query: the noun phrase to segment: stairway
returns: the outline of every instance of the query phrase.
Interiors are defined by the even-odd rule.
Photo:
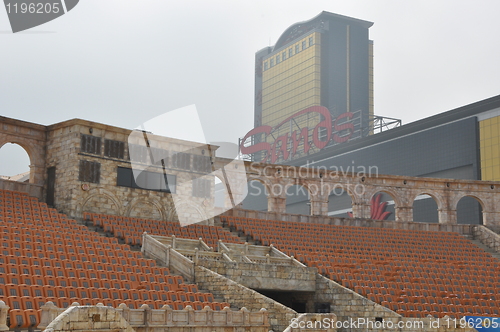
[[[479,240],[473,239],[469,239],[470,243],[471,242],[484,251],[490,254],[490,255],[498,260],[500,260],[500,253],[497,252],[485,245]]]
[[[251,237],[252,236],[246,235],[242,232],[237,231],[237,230],[230,227],[226,224],[221,222],[220,216],[218,216],[214,218],[214,226],[219,226],[223,228],[237,237],[240,238],[243,243],[247,242],[248,244],[253,245],[261,245],[263,244],[259,241],[255,240]]]

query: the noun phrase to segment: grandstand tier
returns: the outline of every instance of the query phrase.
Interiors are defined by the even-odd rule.
[[[447,315],[454,318],[460,318],[467,315],[484,315],[500,317],[500,262],[457,233],[443,232],[419,231],[319,224],[311,224],[225,216],[220,219],[229,227],[253,238],[265,245],[273,244],[278,249],[310,266],[317,268],[319,273],[406,317],[425,317],[429,315],[440,317]]]
[[[10,308],[10,328],[35,327],[40,321],[40,306],[50,301],[62,308],[66,308],[74,302],[84,305],[94,305],[101,303],[107,306],[117,307],[120,303],[124,303],[130,308],[136,309],[145,304],[156,310],[166,305],[177,311],[189,305],[196,310],[200,310],[207,306],[214,310],[221,310],[230,304],[226,302],[216,302],[212,294],[200,292],[195,284],[186,284],[181,276],[171,274],[168,268],[157,266],[154,260],[144,258],[140,252],[131,250],[129,244],[120,244],[117,237],[105,237],[93,231],[22,192],[0,190],[0,236],[2,240],[0,250],[0,300],[5,302]],[[165,229],[146,220],[129,219],[123,222],[137,222],[140,226],[134,228],[132,237],[147,230],[154,229],[161,233]],[[214,234],[202,227],[191,227],[195,231],[188,235],[214,235],[208,239],[215,243],[220,231],[221,237],[231,233],[217,229]],[[123,224],[113,225],[114,220],[112,216],[107,217],[100,216],[104,226],[110,226],[113,233],[126,228]],[[170,228],[175,234],[184,234],[174,228]]]

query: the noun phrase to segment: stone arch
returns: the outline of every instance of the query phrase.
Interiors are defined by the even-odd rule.
[[[376,220],[390,220],[394,221],[396,214],[396,209],[401,206],[400,198],[395,191],[388,188],[384,188],[369,195],[370,199],[370,218]]]
[[[269,192],[267,188],[266,184],[262,179],[258,178],[249,178],[247,182],[247,195],[241,204],[241,208],[249,210],[268,211],[269,199]]]
[[[224,177],[218,174],[214,174],[214,190],[213,194],[214,202],[214,206],[218,208],[226,208],[226,207],[230,208],[232,204],[231,205],[231,200],[229,196],[229,193],[227,189],[227,184],[225,180],[224,181]]]
[[[310,188],[308,184],[302,181],[292,181],[294,182],[289,182],[284,185],[284,190],[283,194],[285,198],[286,213],[291,213],[305,215],[311,215],[311,200],[312,194]]]
[[[329,192],[327,197],[328,211],[328,216],[339,217],[352,217],[353,204],[355,200],[355,195],[352,189],[349,185],[342,183],[331,183],[329,187]]]
[[[439,223],[439,211],[445,207],[439,195],[432,191],[422,191],[417,194],[413,194],[411,202],[412,202],[413,212],[412,220],[416,222],[435,223]]]
[[[45,127],[41,126],[35,126],[39,128],[29,128],[29,134],[26,135],[26,128],[24,128],[25,124],[22,122],[18,122],[20,123],[4,125],[4,132],[0,134],[0,148],[4,146],[7,143],[17,144],[23,148],[28,155],[29,159],[30,174],[29,183],[32,184],[43,185],[44,181],[45,173]],[[23,135],[18,134],[23,132]]]
[[[452,208],[456,210],[456,214],[457,224],[483,224],[483,216],[484,204],[483,200],[476,195],[469,194],[457,197],[453,203]]]
[[[19,175],[28,171],[28,182],[30,182],[31,169],[32,161],[32,156],[23,144],[19,144],[13,140],[10,142],[6,142],[0,146],[0,156],[5,157],[6,153],[9,153],[8,159],[0,157],[0,160],[2,160],[6,163],[13,165],[16,165],[21,162],[26,162],[22,159],[28,158],[27,162],[24,166],[25,168],[16,171],[12,173],[0,172],[0,175],[9,176],[11,177]],[[18,178],[14,178],[13,181],[17,181],[26,182]],[[13,152],[17,155],[13,159],[11,154],[9,154]],[[25,152],[23,157],[21,150]],[[10,146],[6,144],[11,143]],[[3,162],[1,166],[4,167]]]
[[[403,204],[401,196],[402,195],[391,187],[381,187],[383,188],[378,187],[374,187],[367,191],[366,195],[370,200],[378,193],[382,193],[387,195],[391,197],[391,198],[394,202],[395,207],[401,207]]]
[[[270,189],[272,185],[267,177],[255,176],[251,176],[253,175],[249,174],[247,179],[247,183],[251,181],[257,181],[261,183],[264,187],[268,195],[272,194],[271,193]]]
[[[158,220],[165,220],[165,213],[163,209],[161,204],[157,201],[153,199],[145,200],[147,199],[139,198],[133,200],[129,205],[129,207],[126,213],[127,216],[133,218],[140,218]]]
[[[82,204],[77,209],[77,218],[82,218],[84,212],[85,212],[116,215],[121,216],[121,206],[118,199],[111,193],[107,191],[100,189],[91,189],[83,200]]]

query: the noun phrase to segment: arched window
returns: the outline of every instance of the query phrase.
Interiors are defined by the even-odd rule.
[[[416,197],[413,203],[413,221],[417,222],[434,223],[439,223],[438,206],[436,200],[431,196],[427,194],[421,194]]]
[[[456,208],[457,218],[457,224],[483,224],[482,219],[482,206],[480,201],[474,197],[468,196],[463,196],[459,201]]]
[[[286,188],[286,213],[300,214],[303,215],[311,215],[310,200],[310,196],[308,190],[304,186],[298,185],[294,185]]]
[[[24,148],[17,144],[13,143],[7,143],[0,147],[0,176],[4,179],[14,181],[25,182],[29,182],[30,176],[30,158],[27,152]]]

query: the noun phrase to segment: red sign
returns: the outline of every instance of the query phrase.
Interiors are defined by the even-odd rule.
[[[354,132],[354,124],[349,122],[339,123],[343,118],[349,120],[353,118],[353,113],[347,112],[340,115],[334,120],[332,126],[332,118],[330,113],[326,107],[320,106],[313,106],[296,113],[283,121],[274,127],[265,125],[257,127],[249,131],[243,139],[240,147],[242,154],[251,154],[263,151],[267,152],[261,162],[269,161],[275,163],[281,153],[285,161],[291,156],[295,155],[300,144],[303,140],[303,151],[306,155],[313,144],[319,149],[323,149],[331,139],[338,143],[347,142]],[[307,113],[317,113],[321,115],[323,119],[313,128],[312,142],[309,141],[309,127],[304,127],[298,131],[296,130],[290,133],[280,136],[272,143],[265,142],[268,136],[273,132],[289,121]],[[258,134],[265,134],[264,141],[250,146],[244,146],[244,143],[248,138]],[[323,127],[326,134],[325,140],[320,140],[319,134]],[[348,130],[348,133],[341,136],[339,132]],[[332,136],[332,127],[335,133]]]

